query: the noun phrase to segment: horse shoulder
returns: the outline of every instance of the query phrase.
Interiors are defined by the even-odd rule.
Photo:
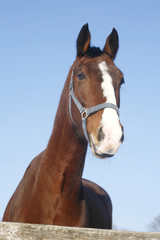
[[[88,217],[89,227],[98,228],[111,229],[112,227],[112,205],[110,197],[108,193],[102,188],[98,185],[88,180],[84,179],[82,181],[83,187],[83,191],[84,197],[86,204],[86,209],[88,213]]]

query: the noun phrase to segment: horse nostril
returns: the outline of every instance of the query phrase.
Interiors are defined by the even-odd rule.
[[[102,141],[103,140],[105,136],[103,132],[102,127],[101,127],[98,132],[98,138],[97,136],[98,141]]]
[[[120,140],[121,143],[123,143],[124,139],[124,134],[123,132]]]

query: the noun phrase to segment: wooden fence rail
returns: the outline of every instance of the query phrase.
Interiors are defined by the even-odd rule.
[[[1,222],[0,225],[0,240],[54,240],[108,240],[160,240],[160,233],[150,233],[146,232],[146,233],[137,232],[119,231],[104,230],[96,229],[78,228],[64,227],[48,225],[29,224],[15,223],[9,223]]]

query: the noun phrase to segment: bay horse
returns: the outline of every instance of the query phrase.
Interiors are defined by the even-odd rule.
[[[82,179],[82,175],[88,142],[94,156],[101,158],[112,157],[118,149],[124,138],[123,128],[119,119],[120,95],[120,86],[124,81],[122,72],[117,68],[113,62],[117,52],[119,44],[118,34],[114,27],[107,39],[103,50],[90,45],[91,35],[87,24],[85,24],[80,31],[77,40],[77,53],[75,61],[71,67],[62,92],[54,123],[53,130],[46,149],[33,159],[26,170],[24,175],[7,206],[3,217],[3,221],[43,224],[51,224],[65,226],[71,226],[95,228],[111,229],[112,225],[112,204],[109,195],[101,187],[90,181]]]

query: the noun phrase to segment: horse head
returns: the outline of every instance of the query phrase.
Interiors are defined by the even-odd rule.
[[[114,28],[109,36],[108,35],[103,51],[96,47],[91,47],[90,43],[91,41],[91,34],[86,23],[82,28],[77,39],[77,54],[75,62],[73,63],[70,84],[70,115],[73,125],[77,127],[78,131],[82,138],[85,137],[88,141],[94,155],[101,158],[110,157],[114,155],[120,146],[124,139],[123,126],[122,126],[119,118],[120,96],[120,88],[124,81],[123,74],[115,65],[113,61],[115,58],[118,50],[119,42],[117,31]]]

